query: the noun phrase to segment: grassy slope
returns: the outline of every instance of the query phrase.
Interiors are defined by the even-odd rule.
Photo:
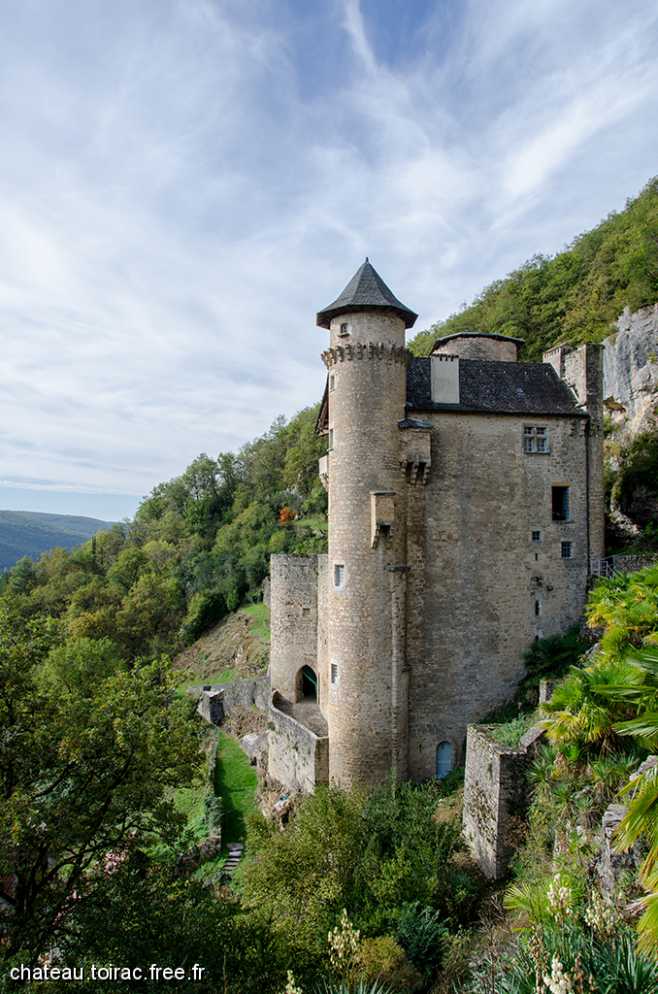
[[[222,798],[223,808],[222,826],[224,843],[242,841],[246,833],[246,816],[255,810],[255,800],[258,781],[257,774],[236,740],[220,731],[220,741],[215,776],[215,793]]]
[[[204,745],[201,775],[197,783],[192,786],[178,789],[174,795],[175,804],[178,811],[186,816],[188,827],[197,841],[208,835],[205,820],[205,798],[209,791],[209,785],[205,775],[209,752],[218,734],[219,740],[216,763],[212,778],[212,789],[222,800],[222,828],[224,845],[243,840],[245,835],[245,819],[256,807],[257,774],[236,740],[223,732],[210,728]]]
[[[182,687],[186,688],[208,683],[226,683],[236,678],[257,675],[267,669],[269,645],[269,612],[264,602],[244,606],[213,627],[176,658],[175,667],[182,672]]]

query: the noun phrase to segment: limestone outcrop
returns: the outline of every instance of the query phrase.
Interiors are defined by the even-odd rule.
[[[603,366],[604,401],[614,422],[619,424],[623,435],[633,436],[649,428],[655,415],[658,401],[658,303],[632,313],[626,307],[616,322],[617,331],[604,341]]]

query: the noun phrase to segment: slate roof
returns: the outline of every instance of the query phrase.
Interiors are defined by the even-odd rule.
[[[359,268],[337,299],[317,314],[316,320],[317,326],[329,328],[332,318],[349,311],[385,308],[392,309],[404,320],[406,329],[412,327],[417,318],[416,314],[398,300],[376,271],[367,258]]]
[[[452,410],[456,411],[507,414],[586,416],[569,387],[560,378],[550,364],[459,359],[460,404],[433,404],[431,397],[431,358],[412,357],[407,368],[407,411]]]

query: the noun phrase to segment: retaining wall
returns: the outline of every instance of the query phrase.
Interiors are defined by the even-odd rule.
[[[268,711],[270,692],[270,682],[267,674],[257,678],[239,679],[230,683],[213,685],[204,685],[200,692],[197,711],[205,720],[219,726],[235,707],[248,708],[254,706],[264,711]],[[198,692],[199,688],[192,688],[192,693]]]
[[[542,733],[540,729],[533,728],[523,738],[518,748],[510,748],[495,741],[491,736],[493,726],[469,725],[467,739],[463,819],[463,833],[469,847],[484,874],[490,879],[497,880],[505,876],[510,859],[518,842],[518,831],[527,806],[526,769]]]
[[[290,790],[299,790],[305,793],[312,793],[316,785],[329,782],[329,736],[318,736],[277,706],[282,700],[278,693],[274,692],[270,709],[270,725],[268,771],[269,776]]]

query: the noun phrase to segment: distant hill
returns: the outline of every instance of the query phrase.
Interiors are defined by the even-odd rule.
[[[112,523],[88,517],[18,511],[0,510],[0,572],[11,566],[20,558],[26,556],[36,559],[45,551],[54,547],[72,548],[83,543],[99,530],[106,530],[112,527]]]

